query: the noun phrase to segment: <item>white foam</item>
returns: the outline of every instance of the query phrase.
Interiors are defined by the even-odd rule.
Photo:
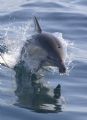
[[[12,24],[7,25],[9,26],[0,26],[0,30],[3,36],[4,36],[4,41],[3,39],[5,46],[6,44],[6,46],[8,50],[8,51],[3,54],[2,55],[7,64],[11,67],[15,67],[13,66],[18,62],[21,50],[21,49],[23,45],[27,39],[27,32],[29,28],[30,22],[28,22],[26,26],[26,24],[24,24],[20,26],[15,26]],[[3,59],[1,57],[0,59],[0,63],[4,63]]]

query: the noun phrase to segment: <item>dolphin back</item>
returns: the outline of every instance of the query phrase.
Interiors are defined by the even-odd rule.
[[[36,17],[34,15],[34,19],[35,29],[36,32],[41,33],[42,31],[38,21]]]

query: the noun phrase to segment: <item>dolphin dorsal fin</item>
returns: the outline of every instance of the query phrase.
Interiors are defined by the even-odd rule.
[[[42,31],[40,26],[36,17],[34,15],[34,19],[35,29],[36,32],[41,33]]]

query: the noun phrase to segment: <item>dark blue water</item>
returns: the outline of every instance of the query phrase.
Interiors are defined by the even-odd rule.
[[[34,120],[38,119],[39,120],[49,120],[47,119],[54,120],[86,120],[87,118],[87,45],[86,47],[87,41],[86,42],[87,36],[87,1],[85,0],[41,0],[43,1],[35,0],[11,0],[7,1],[3,0],[0,0],[0,47],[0,51],[5,61],[0,56],[0,63],[6,62],[11,68],[17,63],[20,53],[22,47],[26,40],[31,34],[34,28],[32,21],[32,16],[37,16],[44,31],[50,32],[55,35],[58,34],[59,37],[63,36],[62,38],[63,42],[67,43],[67,63],[68,71],[67,75],[59,75],[58,71],[52,68],[52,70],[42,70],[40,74],[44,74],[44,77],[36,75],[32,75],[21,66],[13,70],[1,64],[0,67],[0,120],[30,120],[28,119]]]

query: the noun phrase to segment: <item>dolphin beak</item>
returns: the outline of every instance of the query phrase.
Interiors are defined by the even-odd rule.
[[[66,68],[64,64],[64,63],[59,62],[56,60],[53,61],[53,62],[55,66],[57,66],[59,69],[59,73],[66,73]]]
[[[66,73],[66,69],[65,65],[61,65],[59,68],[59,73]]]
[[[64,64],[60,62],[57,61],[59,60],[49,57],[48,58],[48,63],[50,63],[50,64],[59,68],[59,73],[66,73],[66,68]]]

